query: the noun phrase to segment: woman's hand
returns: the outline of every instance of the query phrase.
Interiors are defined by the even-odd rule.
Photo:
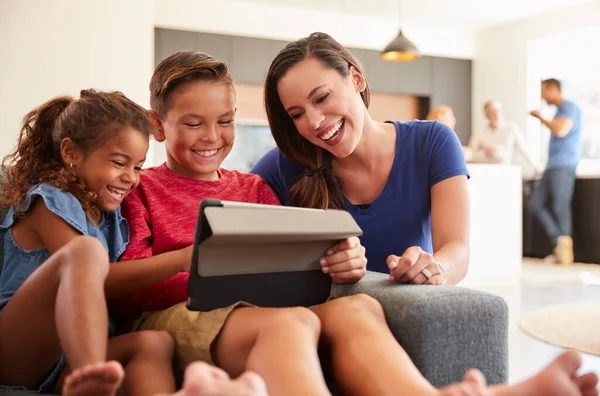
[[[446,283],[446,276],[440,263],[430,253],[423,251],[419,246],[414,246],[407,249],[402,256],[389,255],[387,259],[388,268],[390,269],[390,278],[401,283],[435,285],[441,285]]]
[[[359,281],[366,273],[367,260],[365,256],[365,249],[360,243],[359,237],[352,237],[338,243],[330,248],[324,257],[320,259],[320,264],[324,273],[330,274],[334,283],[350,283]]]

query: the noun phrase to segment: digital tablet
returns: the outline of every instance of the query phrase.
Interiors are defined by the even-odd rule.
[[[322,210],[235,202],[205,199],[201,203],[198,216],[188,290],[188,310],[206,311],[228,306],[239,301],[243,301],[262,307],[276,307],[311,306],[325,302],[329,298],[331,287],[331,277],[321,271],[319,260],[331,246],[344,239],[362,234],[361,229],[348,212],[341,210]]]

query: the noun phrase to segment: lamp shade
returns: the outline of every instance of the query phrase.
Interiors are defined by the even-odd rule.
[[[403,35],[402,30],[400,30],[396,38],[388,44],[382,52],[381,57],[383,60],[392,61],[408,61],[417,59],[420,57],[420,53],[415,45]]]

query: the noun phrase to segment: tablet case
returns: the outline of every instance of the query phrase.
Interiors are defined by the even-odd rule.
[[[202,200],[199,210],[188,289],[188,309],[204,311],[225,307],[239,301],[243,301],[263,307],[311,306],[325,302],[330,295],[331,283],[330,275],[322,273],[319,260],[333,244],[348,237],[361,235],[362,231],[348,212],[336,210],[322,210],[210,200]]]

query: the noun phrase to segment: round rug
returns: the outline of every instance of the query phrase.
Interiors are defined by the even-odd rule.
[[[526,315],[520,321],[520,328],[526,333],[539,340],[559,347],[573,349],[589,354],[600,356],[600,302],[579,302],[571,304],[558,305],[545,308]]]

